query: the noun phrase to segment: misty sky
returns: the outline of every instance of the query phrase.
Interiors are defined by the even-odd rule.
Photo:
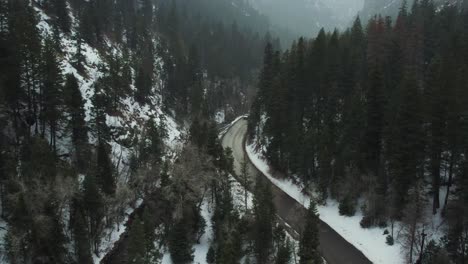
[[[338,13],[348,17],[350,16],[354,16],[356,13],[362,9],[364,4],[364,0],[322,0],[323,3],[328,6],[333,10]]]
[[[365,0],[248,0],[260,11],[267,15],[272,23],[286,28],[298,34],[308,36],[314,36],[322,28],[329,30],[336,28],[343,29],[349,26],[358,13],[363,8]]]

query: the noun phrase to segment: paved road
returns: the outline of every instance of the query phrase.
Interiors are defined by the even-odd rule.
[[[328,225],[322,221],[319,227],[320,233],[320,249],[324,257],[329,264],[371,264],[371,262],[357,249],[343,238]],[[274,197],[274,202],[279,217],[298,233],[302,230],[303,226],[306,209],[299,203],[273,184],[271,184],[272,190]],[[229,129],[222,139],[222,144],[224,148],[230,147],[233,151],[235,172],[240,175],[240,164],[244,159],[245,155],[244,141],[247,128],[247,121],[244,119],[240,119]],[[256,175],[260,172],[249,162],[248,167],[250,175]]]

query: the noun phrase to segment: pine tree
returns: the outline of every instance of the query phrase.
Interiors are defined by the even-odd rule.
[[[151,76],[148,73],[143,67],[144,66],[139,66],[135,81],[135,86],[137,90],[135,94],[135,100],[141,104],[147,103],[148,102],[148,98],[147,98],[150,94],[151,90],[152,82]]]
[[[97,44],[98,40],[95,24],[93,23],[94,19],[93,17],[95,14],[95,9],[93,9],[91,4],[87,3],[83,4],[83,8],[79,14],[81,15],[79,20],[78,37],[83,39],[84,41],[92,46]],[[82,40],[77,40],[80,41]]]
[[[139,264],[146,263],[144,262],[146,251],[146,241],[145,234],[144,223],[137,214],[137,217],[132,221],[132,225],[130,229],[129,238],[128,259],[129,263]]]
[[[9,94],[19,101],[14,104],[14,111],[24,113],[22,117],[27,122],[26,135],[28,138],[31,134],[31,129],[34,125],[35,132],[38,132],[38,113],[36,105],[37,103],[37,91],[39,90],[40,82],[41,41],[37,26],[37,16],[32,6],[30,6],[28,1],[25,0],[11,1],[10,10],[9,23],[11,35],[10,36],[12,42],[11,45],[16,45],[13,52],[14,60],[14,65],[18,67],[14,77],[12,89],[18,90]],[[25,97],[18,98],[18,92]]]
[[[190,94],[190,109],[192,116],[196,116],[200,114],[202,106],[203,98],[204,93],[202,83],[202,76],[201,69],[199,63],[198,53],[196,47],[192,46],[190,50],[188,61],[189,80]]]
[[[323,262],[318,250],[319,244],[319,230],[318,232],[319,219],[317,210],[315,202],[311,200],[307,213],[305,220],[306,221],[305,225],[300,241],[299,253],[298,254],[300,258],[300,264],[318,264]]]
[[[441,66],[439,62],[435,61],[430,68],[430,79],[429,79],[426,91],[426,96],[428,104],[426,111],[429,124],[430,122],[429,141],[429,152],[431,172],[433,180],[432,181],[433,203],[433,214],[436,214],[440,206],[440,201],[439,192],[441,183],[440,175],[441,171],[442,153],[446,113],[445,107],[446,103],[442,89],[441,91],[440,77],[441,73],[440,72]]]
[[[68,12],[68,9],[66,0],[53,0],[53,6],[56,17],[57,16],[56,22],[60,27],[63,32],[68,33],[70,32],[71,24],[71,19]]]
[[[145,210],[144,210],[142,218],[144,231],[144,243],[145,241],[144,250],[145,253],[144,258],[145,263],[154,263],[155,260],[158,259],[159,249],[155,247],[154,241],[159,237],[155,233],[155,227],[157,223],[157,216],[154,211],[150,210],[154,207],[152,204]]]
[[[399,110],[396,114],[395,122],[391,134],[388,147],[389,149],[390,173],[395,194],[393,202],[397,213],[394,217],[399,218],[398,213],[401,213],[405,205],[408,200],[407,193],[411,186],[415,183],[421,172],[421,164],[423,156],[422,150],[423,140],[421,119],[422,115],[419,100],[419,93],[416,80],[409,74],[402,82],[400,89],[400,95]]]
[[[42,93],[38,95],[41,97],[40,113],[41,119],[41,136],[45,137],[46,123],[49,127],[50,140],[49,141],[55,154],[56,152],[56,140],[59,129],[59,123],[62,117],[63,96],[63,89],[62,85],[63,81],[63,77],[61,73],[60,65],[57,59],[57,56],[52,39],[48,38],[45,40],[44,55],[43,54],[44,62],[44,77],[42,87]]]
[[[108,195],[114,195],[116,190],[116,180],[114,176],[114,171],[112,162],[109,155],[109,146],[103,142],[99,142],[97,149],[97,178],[101,186],[103,192]]]
[[[33,222],[32,217],[30,213],[30,209],[25,198],[25,195],[22,191],[18,196],[14,209],[11,215],[11,220],[14,225],[8,231],[5,237],[5,249],[8,255],[9,260],[20,262],[24,262],[31,258],[31,254],[28,250],[28,248],[32,247],[31,242],[32,238],[31,231],[31,227],[33,227]]]
[[[161,176],[160,174],[161,180],[161,187],[164,188],[170,185],[169,170],[169,162],[166,160],[165,160],[162,167]]]
[[[375,176],[377,176],[379,172],[379,168],[382,143],[383,123],[384,111],[383,107],[384,101],[384,86],[383,73],[378,69],[372,67],[369,78],[369,85],[366,95],[366,107],[367,119],[365,135],[366,141],[366,156],[370,171]]]
[[[55,154],[51,149],[47,140],[43,139],[39,137],[32,137],[26,145],[25,143],[22,147],[20,159],[23,161],[20,168],[23,177],[23,181],[29,185],[36,181],[43,183],[50,184],[54,182],[57,174],[57,169],[56,158]]]
[[[91,250],[89,241],[89,233],[87,229],[87,221],[85,215],[84,208],[82,208],[80,198],[75,198],[72,205],[73,210],[73,214],[72,219],[73,219],[72,226],[73,236],[75,248],[76,255],[76,259],[78,263],[89,264],[94,263],[91,254]]]
[[[244,187],[244,205],[246,213],[249,210],[248,205],[248,190],[250,189],[251,181],[249,173],[249,167],[248,158],[245,154],[244,156],[244,160],[240,163],[241,167],[240,169],[241,171],[241,175],[240,175],[243,187]]]
[[[73,66],[81,73],[83,73],[84,69],[84,64],[86,60],[86,59],[83,53],[83,43],[84,39],[83,34],[84,34],[81,28],[83,26],[81,20],[78,28],[74,36],[73,35],[74,44],[76,48],[76,52],[73,56],[72,61]]]
[[[64,89],[66,96],[65,104],[66,104],[70,118],[68,123],[68,127],[71,131],[71,136],[74,147],[76,152],[75,157],[76,164],[79,170],[82,171],[87,167],[87,151],[86,147],[88,143],[88,130],[85,119],[84,101],[80,92],[77,80],[74,75],[71,74],[66,77],[66,81]]]
[[[212,264],[216,263],[216,253],[214,247],[211,245],[207,253],[206,260],[207,263]]]
[[[278,250],[276,259],[275,264],[286,264],[290,263],[291,259],[291,251],[292,251],[291,247],[291,243],[289,240],[289,238],[286,238],[285,242],[280,246]]]
[[[254,202],[254,215],[255,219],[254,228],[255,231],[254,236],[254,252],[256,253],[257,261],[260,264],[269,263],[273,244],[273,226],[275,219],[275,208],[272,200],[273,198],[271,188],[270,186],[263,177],[259,175],[256,180]]]
[[[170,234],[168,240],[169,251],[171,255],[172,259],[175,264],[182,264],[191,262],[193,259],[193,252],[190,241],[188,236],[189,232],[187,224],[182,220],[177,221],[171,229]]]
[[[408,263],[412,263],[415,259],[417,248],[419,245],[418,241],[419,237],[424,231],[423,217],[424,217],[425,199],[422,188],[422,183],[419,181],[414,184],[414,186],[408,192],[409,197],[409,201],[403,211],[403,217],[402,221],[403,225],[401,237],[401,242],[406,250]]]
[[[49,198],[45,206],[44,216],[47,217],[49,225],[47,234],[43,237],[39,237],[39,245],[44,256],[37,256],[38,259],[44,257],[51,262],[56,263],[61,263],[65,262],[66,258],[66,248],[67,240],[63,228],[61,221],[61,216],[57,207],[57,201],[53,194]]]
[[[254,135],[257,131],[254,130],[257,124],[260,120],[261,110],[262,112],[261,106],[267,102],[268,89],[271,87],[271,83],[274,79],[273,64],[273,57],[274,53],[272,44],[268,43],[265,48],[264,54],[264,58],[262,70],[260,74],[259,81],[259,86],[258,84],[259,89],[258,94],[256,100],[253,104],[251,112],[249,116],[249,121],[248,132],[250,136]]]
[[[94,94],[92,98],[93,107],[92,109],[91,116],[93,125],[92,127],[95,135],[99,142],[110,142],[110,130],[106,122],[106,117],[108,106],[108,99],[103,90],[104,84],[103,86],[102,80],[98,80],[94,85]]]
[[[100,237],[102,225],[102,220],[104,216],[103,207],[104,209],[104,203],[103,198],[101,194],[95,177],[91,174],[85,176],[83,183],[83,189],[82,193],[83,199],[83,206],[86,211],[85,216],[86,214],[88,229],[88,233],[91,243],[92,247],[91,248],[93,252],[97,252],[100,242]]]
[[[159,163],[164,153],[164,142],[163,142],[161,133],[158,128],[154,121],[155,120],[150,120],[147,125],[148,129],[148,136],[151,142],[148,150],[151,155],[153,161],[157,163]]]
[[[149,0],[139,0],[139,5],[140,7],[138,11],[138,14],[137,18],[138,18],[136,31],[137,31],[139,36],[146,38],[151,34],[151,30],[153,26],[153,14],[154,10],[153,6],[153,2]]]
[[[274,237],[276,248],[276,256],[275,263],[278,264],[286,264],[290,263],[291,259],[291,254],[292,252],[290,239],[286,237],[286,233],[283,227],[281,226],[277,226],[274,231]]]

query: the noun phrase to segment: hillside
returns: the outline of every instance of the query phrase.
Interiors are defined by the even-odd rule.
[[[383,16],[389,16],[395,19],[404,1],[402,0],[365,0],[363,9],[359,12],[361,16],[364,20],[370,19],[374,15],[379,14]],[[464,0],[434,0],[433,2],[436,6],[440,8],[440,7],[445,5],[452,6],[457,6],[462,7]],[[409,9],[413,4],[414,0],[405,1]]]
[[[10,11],[15,18],[28,20],[34,28],[27,29],[37,38],[31,40],[42,46],[44,56],[57,56],[44,58],[49,65],[50,77],[36,94],[47,96],[52,82],[56,82],[56,91],[43,104],[55,98],[57,104],[44,106],[38,103],[41,110],[48,106],[48,112],[41,112],[39,121],[33,122],[29,132],[19,133],[13,120],[9,119],[8,104],[2,104],[3,117],[5,121],[2,143],[8,146],[14,142],[21,145],[28,143],[32,156],[15,170],[3,166],[3,184],[20,184],[18,190],[6,189],[2,196],[2,214],[5,228],[1,245],[10,248],[8,254],[2,248],[2,259],[18,260],[33,257],[20,252],[16,253],[11,252],[11,247],[36,247],[25,240],[20,240],[26,231],[18,225],[18,221],[28,221],[30,228],[52,221],[63,224],[63,230],[55,234],[65,241],[64,247],[71,247],[79,241],[72,241],[77,231],[70,227],[76,215],[75,195],[92,195],[89,185],[99,167],[104,165],[111,178],[105,178],[108,192],[100,199],[113,206],[105,208],[93,208],[106,216],[106,224],[97,226],[92,232],[95,240],[92,251],[96,263],[109,251],[123,230],[127,214],[139,205],[146,194],[131,171],[135,156],[142,155],[141,148],[147,146],[130,143],[135,142],[159,145],[163,160],[170,161],[182,140],[183,128],[177,124],[171,114],[163,110],[162,96],[164,63],[159,53],[150,59],[154,64],[154,70],[151,74],[152,84],[143,101],[138,100],[138,69],[133,66],[132,58],[138,57],[137,53],[127,54],[124,46],[108,38],[97,48],[80,39],[79,30],[81,22],[71,12],[69,18],[69,33],[57,27],[57,20],[45,2],[34,3],[34,7],[16,6]],[[6,166],[12,166],[13,151],[18,147],[7,147],[3,153]],[[16,208],[21,200],[26,204],[20,216],[9,208]],[[128,82],[118,84],[125,90],[117,90],[114,85],[117,77],[121,82],[127,73]],[[67,250],[43,257],[68,258]],[[17,109],[20,120],[27,113],[26,103]],[[42,121],[45,115],[50,114],[53,106],[57,118]],[[53,183],[45,179],[35,183],[31,177],[51,177]],[[102,98],[113,98],[112,105],[102,105]],[[164,53],[155,37],[151,44]],[[36,239],[51,246],[45,235]],[[52,209],[45,206],[52,201],[60,206]],[[42,158],[43,164],[24,164]],[[150,141],[145,143],[153,128],[156,133]],[[55,38],[60,40],[58,48],[53,48]],[[99,165],[101,159],[110,163]],[[50,168],[55,166],[55,176]],[[29,48],[21,52],[31,52]],[[58,163],[51,162],[57,158]],[[47,166],[40,169],[36,166]],[[94,163],[97,156],[98,164]],[[45,249],[37,248],[38,252]]]

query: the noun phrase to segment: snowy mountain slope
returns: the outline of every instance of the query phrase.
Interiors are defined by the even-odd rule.
[[[115,56],[123,56],[121,51],[117,45],[107,40],[107,51],[103,52],[91,47],[87,44],[83,42],[82,47],[85,59],[85,67],[86,76],[79,72],[72,64],[73,57],[76,52],[76,47],[74,38],[76,33],[73,31],[70,36],[61,33],[61,42],[65,54],[62,63],[63,75],[72,74],[78,79],[82,95],[85,101],[86,121],[91,121],[91,112],[93,108],[92,98],[94,94],[94,85],[98,78],[103,77],[103,71],[107,70],[108,65],[104,58],[105,53],[111,53]],[[166,144],[172,148],[176,147],[177,140],[181,134],[178,126],[173,118],[162,110],[162,104],[159,92],[164,81],[157,79],[149,100],[149,104],[142,105],[136,101],[131,95],[123,100],[121,105],[122,115],[114,116],[107,115],[107,125],[116,130],[122,130],[127,133],[132,129],[139,129],[147,121],[151,118],[155,118],[158,122],[162,120],[166,122],[168,133]],[[40,16],[40,20],[38,27],[42,34],[46,36],[53,34],[50,23],[51,18],[38,8],[36,10]],[[154,76],[161,76],[160,72],[163,70],[163,60],[155,55],[155,67],[158,71]],[[117,143],[113,148],[125,148],[122,145]],[[125,140],[125,133],[119,139],[120,140]],[[135,90],[134,84],[131,90]]]
[[[131,93],[121,100],[119,107],[119,113],[114,115],[106,114],[106,124],[110,129],[113,136],[109,143],[111,147],[111,159],[117,173],[117,193],[128,194],[127,185],[129,178],[129,169],[131,154],[135,150],[133,145],[124,143],[133,138],[141,138],[148,120],[152,119],[158,124],[164,123],[167,134],[165,141],[166,157],[170,158],[182,142],[183,129],[179,126],[171,115],[162,111],[162,105],[160,93],[163,83],[161,78],[163,67],[162,59],[155,55],[154,75],[155,83],[146,104],[141,104],[135,101]],[[82,53],[84,57],[83,70],[78,70],[74,65],[73,60],[77,51],[76,42],[77,33],[75,29],[78,23],[70,11],[71,21],[74,26],[69,34],[59,33],[61,48],[63,52],[60,57],[60,67],[64,76],[71,74],[77,79],[80,90],[85,103],[84,107],[87,125],[91,127],[95,85],[99,78],[103,77],[109,66],[106,58],[110,55],[117,57],[123,56],[120,46],[108,40],[103,48],[97,49],[85,43],[81,43]],[[103,238],[100,245],[98,254],[93,255],[94,262],[98,263],[113,246],[125,229],[124,225],[128,217],[144,200],[136,194],[131,194],[123,197],[121,203],[126,205],[121,216],[119,217],[120,221],[106,228],[103,232]],[[44,39],[51,36],[55,33],[52,25],[53,19],[38,6],[34,6],[39,21],[37,27]],[[62,157],[71,157],[72,147],[71,139],[67,135],[62,135],[57,139],[58,155]],[[0,233],[0,242],[3,253],[4,237],[7,227],[2,219],[0,224],[3,229]],[[70,207],[62,208],[64,217],[63,222],[67,224],[70,217]],[[91,145],[97,142],[92,133],[88,133]],[[82,183],[86,175],[79,175],[79,182]],[[135,90],[134,84],[130,89]],[[133,75],[136,70],[132,69]]]
[[[359,12],[362,17],[365,21],[369,19],[374,15],[379,14],[385,16],[396,17],[403,3],[403,0],[365,0],[364,3],[363,9]],[[438,6],[449,5],[462,5],[464,0],[434,0],[433,2]],[[407,3],[407,7],[410,8],[413,3],[413,0],[409,0]]]

